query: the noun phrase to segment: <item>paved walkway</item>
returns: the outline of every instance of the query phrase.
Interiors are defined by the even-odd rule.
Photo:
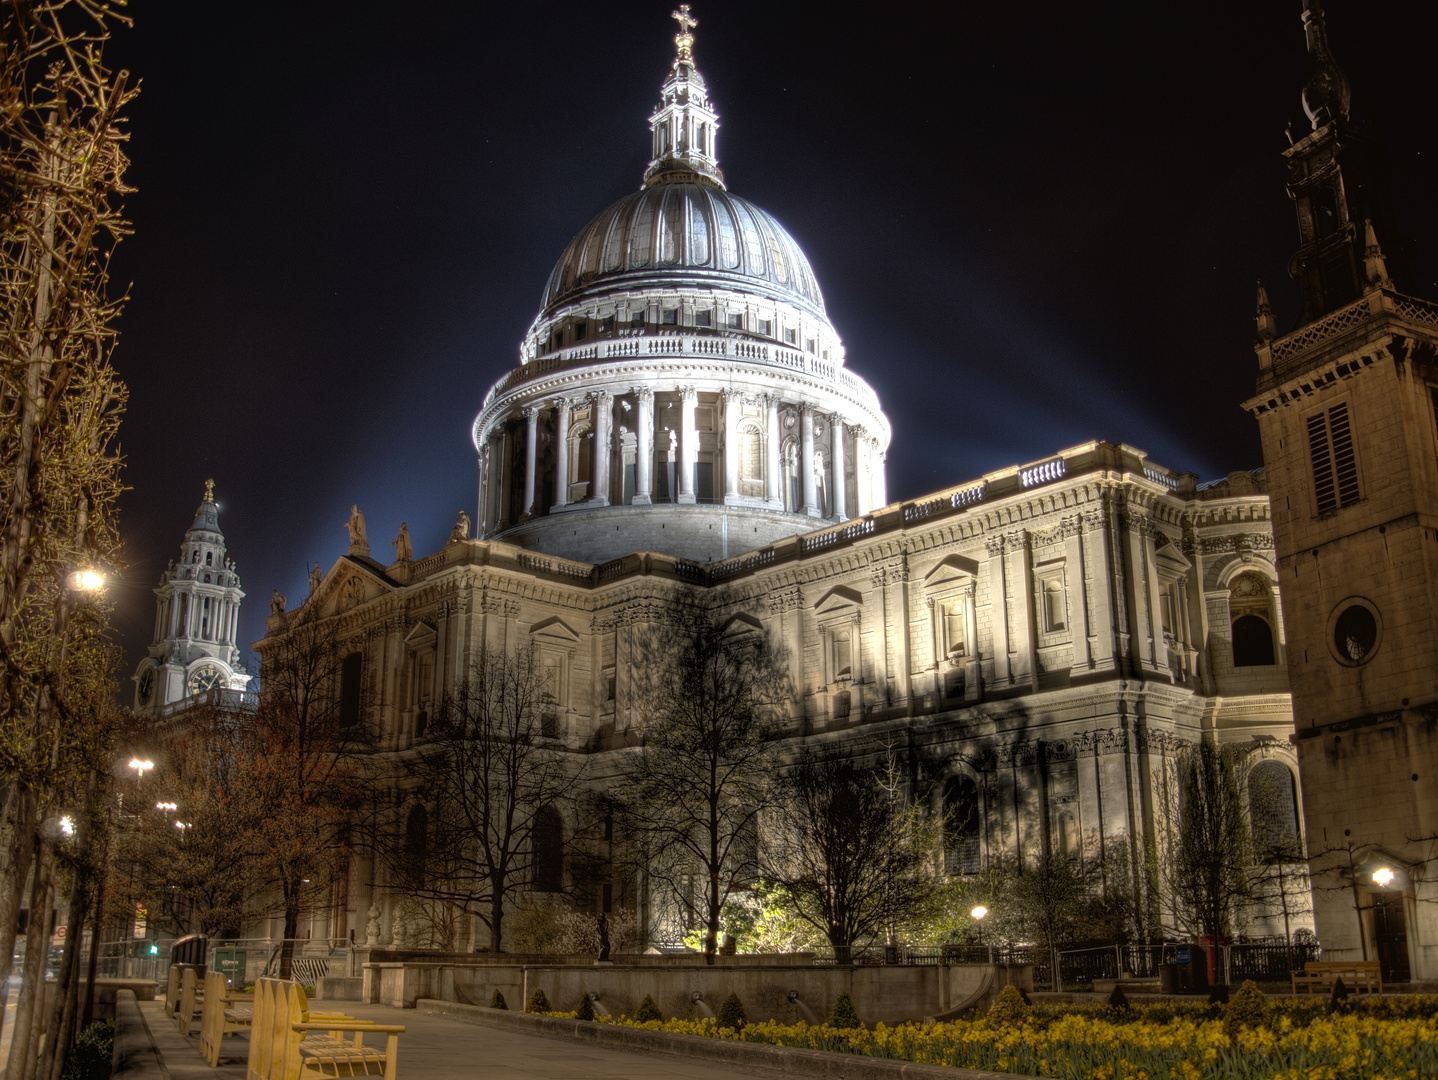
[[[540,1080],[645,1080],[656,1077],[680,1080],[733,1080],[743,1077],[775,1077],[781,1074],[766,1070],[747,1070],[726,1066],[710,1066],[670,1055],[619,1051],[557,1038],[548,1038],[469,1024],[449,1018],[382,1006],[367,1006],[352,1002],[316,1002],[316,1008],[342,1010],[361,1019],[388,1024],[405,1024],[408,1030],[400,1037],[399,1080],[495,1080],[512,1077]],[[211,1069],[200,1056],[197,1019],[187,1040],[179,1036],[175,1023],[164,1016],[162,1001],[138,1003],[171,1080],[245,1080],[248,1039],[242,1036],[227,1036],[220,1069]],[[365,1042],[383,1046],[383,1037],[369,1036]]]

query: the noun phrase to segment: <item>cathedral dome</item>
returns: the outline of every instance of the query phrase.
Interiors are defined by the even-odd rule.
[[[587,294],[681,283],[686,286],[710,284],[765,295],[825,316],[822,294],[806,256],[788,232],[765,210],[709,182],[655,183],[616,202],[594,217],[567,247],[550,276],[543,298],[544,313]]]

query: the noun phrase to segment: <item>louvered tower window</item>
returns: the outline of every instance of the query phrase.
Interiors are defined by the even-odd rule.
[[[1356,461],[1347,404],[1341,403],[1308,418],[1307,425],[1317,510],[1320,516],[1357,502],[1360,497]]]

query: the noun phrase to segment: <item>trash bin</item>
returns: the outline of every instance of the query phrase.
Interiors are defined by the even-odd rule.
[[[216,948],[212,956],[211,969],[224,975],[229,986],[234,989],[242,989],[246,981],[247,951],[235,948]]]
[[[1162,963],[1158,965],[1159,979],[1159,987],[1160,993],[1176,993],[1179,988],[1178,967],[1177,963]]]

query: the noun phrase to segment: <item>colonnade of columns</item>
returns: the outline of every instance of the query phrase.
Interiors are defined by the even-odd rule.
[[[487,533],[518,523],[508,511],[513,507],[512,484],[522,483],[520,521],[546,512],[539,504],[539,424],[543,411],[554,409],[554,499],[548,513],[611,505],[611,464],[620,449],[613,432],[615,394],[597,390],[580,399],[561,397],[523,407],[523,460],[521,477],[507,466],[517,453],[510,440],[519,435],[508,424],[493,425],[480,457],[482,529]],[[800,493],[794,512],[819,519],[826,516],[816,477],[816,421],[828,422],[827,516],[845,521],[852,512],[860,516],[885,503],[882,460],[876,441],[862,426],[853,426],[856,503],[848,506],[848,425],[839,413],[826,413],[809,403],[784,404],[777,395],[763,393],[762,507],[773,510],[785,510],[782,408],[798,410]],[[755,397],[727,389],[716,395],[723,416],[718,501],[728,505],[754,505],[754,496],[741,494],[741,406]],[[656,422],[654,389],[642,386],[633,388],[635,452],[632,505],[654,504]],[[680,504],[695,504],[700,435],[695,422],[698,393],[693,387],[676,387],[679,409],[675,489],[667,489],[667,499]],[[592,408],[593,452],[589,477],[571,475],[571,431],[574,408],[587,402]],[[583,498],[571,499],[572,485],[589,482]]]

